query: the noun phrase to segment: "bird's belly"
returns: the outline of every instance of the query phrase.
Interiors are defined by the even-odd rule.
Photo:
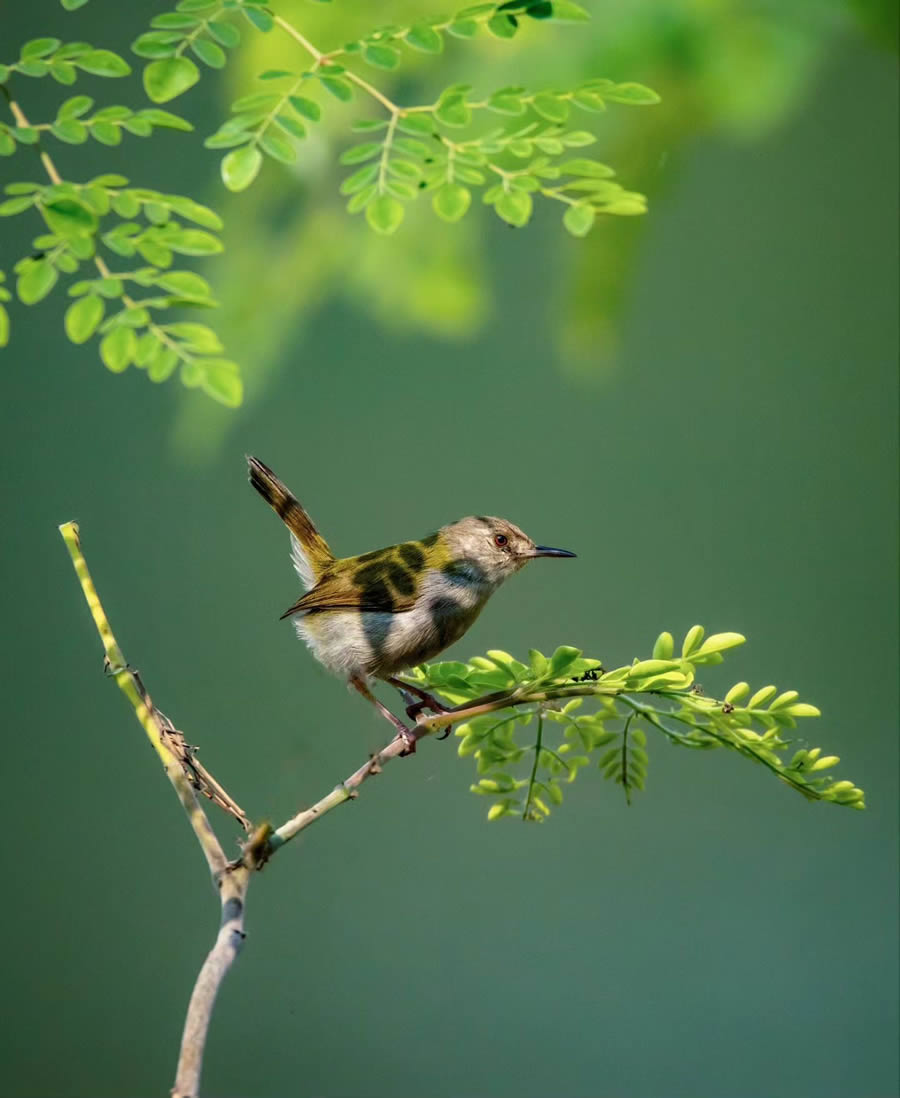
[[[307,643],[317,660],[334,673],[346,676],[356,675],[384,677],[431,659],[461,637],[478,616],[482,605],[465,606],[451,599],[441,598],[400,613],[364,611],[324,611],[308,614],[296,621],[297,634]]]

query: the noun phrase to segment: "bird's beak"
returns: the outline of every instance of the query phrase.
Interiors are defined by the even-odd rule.
[[[575,553],[564,549],[540,546],[535,546],[531,556],[535,558],[542,557],[575,558]]]

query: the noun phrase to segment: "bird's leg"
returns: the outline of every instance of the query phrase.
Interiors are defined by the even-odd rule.
[[[406,713],[409,718],[415,720],[423,709],[430,709],[436,714],[446,713],[450,711],[431,694],[418,687],[392,676],[385,679],[399,691],[406,702],[411,695],[418,697],[419,701],[406,705]],[[437,739],[445,739],[450,733],[452,728],[448,727]]]
[[[399,735],[404,741],[406,745],[403,755],[408,755],[416,752],[417,735],[415,731],[408,728],[373,694],[363,679],[354,675],[349,678],[349,684],[355,688],[361,695],[374,705],[381,715],[393,725]]]

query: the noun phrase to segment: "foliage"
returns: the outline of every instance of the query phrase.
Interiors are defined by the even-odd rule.
[[[457,222],[471,209],[473,187],[504,222],[519,228],[530,221],[536,196],[562,206],[564,227],[574,236],[586,236],[599,216],[643,214],[646,199],[615,182],[610,166],[572,152],[596,141],[591,131],[569,127],[570,111],[600,113],[610,104],[643,105],[659,101],[655,93],[641,85],[595,78],[568,88],[499,87],[479,99],[468,84],[449,85],[431,103],[407,106],[394,102],[357,69],[397,69],[405,52],[441,54],[448,39],[467,40],[482,32],[507,40],[516,36],[523,22],[582,22],[589,16],[570,0],[514,0],[469,6],[449,17],[433,18],[408,26],[382,26],[342,46],[324,52],[262,0],[178,0],[175,10],[156,15],[131,48],[145,62],[142,85],[154,104],[167,103],[199,82],[201,67],[221,69],[247,29],[287,34],[304,59],[294,70],[267,70],[258,77],[272,90],[248,93],[232,103],[232,114],[205,144],[225,150],[221,174],[228,189],[241,192],[256,179],[265,157],[286,164],[295,162],[310,127],[321,121],[324,101],[345,103],[362,94],[387,116],[358,118],[351,128],[367,137],[341,154],[341,162],[354,168],[340,186],[350,213],[363,212],[371,229],[388,235],[400,228],[408,205],[426,193],[439,219]],[[49,183],[9,183],[0,216],[38,214],[46,230],[33,239],[34,253],[13,263],[18,299],[27,306],[47,298],[62,275],[83,275],[68,291],[76,300],[66,312],[66,333],[77,344],[99,335],[101,360],[115,373],[135,364],[158,382],[178,371],[185,386],[199,387],[229,407],[242,402],[242,384],[237,364],[221,357],[222,343],[208,326],[191,322],[161,323],[157,313],[174,307],[207,308],[216,306],[208,283],[193,271],[170,270],[175,255],[202,257],[222,251],[219,214],[187,198],[131,186],[123,176],[104,174],[86,181],[63,180],[43,142],[120,144],[125,134],[148,137],[159,127],[191,132],[190,122],[159,107],[94,106],[93,98],[80,94],[63,101],[53,119],[32,123],[9,88],[13,79],[46,77],[69,86],[83,73],[112,78],[129,75],[130,64],[111,50],[45,36],[25,43],[17,60],[0,65],[0,81],[13,121],[0,123],[0,155],[11,156],[27,145],[39,152]],[[146,266],[113,270],[103,249],[120,258],[140,257]],[[9,339],[9,316],[0,304],[0,346]],[[92,263],[99,277],[85,278],[80,266]],[[69,11],[81,6],[78,0],[65,0]],[[9,292],[0,286],[0,302],[9,300]]]
[[[573,783],[583,769],[594,768],[622,787],[629,804],[633,793],[644,789],[648,769],[647,733],[658,733],[674,745],[697,750],[726,748],[763,766],[810,800],[827,801],[860,809],[865,807],[863,791],[847,780],[834,781],[824,773],[840,761],[837,756],[821,754],[821,749],[802,746],[787,735],[800,719],[821,715],[816,707],[798,699],[798,692],[767,685],[753,692],[746,682],[735,683],[721,700],[706,696],[695,680],[696,669],[722,663],[723,652],[745,642],[741,634],[726,632],[705,637],[703,626],[690,628],[676,657],[672,635],[664,631],[656,641],[651,657],[610,671],[574,647],[561,646],[549,657],[533,649],[526,664],[497,649],[465,662],[444,662],[419,668],[405,677],[413,684],[433,690],[455,705],[466,706],[480,699],[479,712],[456,728],[460,757],[473,756],[479,778],[471,791],[492,800],[488,820],[514,815],[526,820],[542,820],[563,801],[564,786]],[[595,706],[590,713],[579,712],[586,700]],[[497,692],[482,699],[485,690]]]

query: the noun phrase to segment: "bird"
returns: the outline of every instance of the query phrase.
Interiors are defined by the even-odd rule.
[[[247,455],[249,482],[283,521],[290,533],[292,564],[306,592],[280,616],[293,619],[297,633],[323,667],[342,677],[392,724],[405,743],[405,753],[414,753],[417,735],[377,698],[370,687],[374,678],[398,688],[407,704],[407,717],[414,718],[426,708],[437,714],[448,711],[433,695],[396,677],[399,673],[432,659],[464,635],[501,584],[535,558],[575,558],[572,551],[537,544],[512,522],[495,516],[468,516],[424,537],[346,558],[337,558],[297,498],[262,460]]]

